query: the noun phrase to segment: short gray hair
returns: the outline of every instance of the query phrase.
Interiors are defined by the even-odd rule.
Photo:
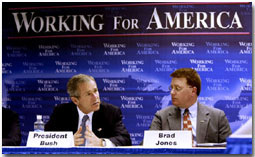
[[[80,95],[78,88],[78,85],[81,83],[89,82],[90,81],[94,81],[96,83],[95,79],[92,76],[83,74],[76,74],[78,75],[74,75],[71,79],[70,78],[67,84],[67,93],[68,93],[70,97],[79,97]]]

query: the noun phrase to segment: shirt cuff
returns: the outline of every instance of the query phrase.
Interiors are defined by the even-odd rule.
[[[105,139],[106,145],[105,147],[115,147],[117,146],[108,139]]]

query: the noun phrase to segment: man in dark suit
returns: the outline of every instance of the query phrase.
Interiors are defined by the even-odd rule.
[[[2,145],[5,146],[19,146],[21,142],[21,134],[20,127],[19,118],[18,114],[11,110],[6,108],[2,107]]]
[[[79,74],[72,77],[68,82],[67,86],[67,90],[72,101],[71,103],[61,104],[56,106],[49,120],[45,126],[45,131],[72,131],[74,134],[74,142],[76,146],[86,143],[86,146],[127,146],[131,145],[131,141],[130,136],[124,125],[122,121],[122,114],[120,108],[116,106],[100,101],[98,89],[95,81],[93,77],[88,75]],[[82,126],[80,126],[82,122],[82,118],[84,115],[88,115],[88,121],[87,119],[86,124],[85,139],[82,135]]]
[[[196,143],[220,143],[225,142],[227,137],[232,133],[227,119],[224,112],[221,110],[200,104],[197,99],[200,93],[201,87],[201,80],[199,75],[194,69],[188,68],[183,68],[177,70],[171,74],[172,79],[170,88],[172,101],[172,105],[159,111],[157,111],[151,124],[150,130],[182,130],[184,126],[183,125],[184,110],[189,108],[189,119],[192,125],[192,132],[193,138]]]

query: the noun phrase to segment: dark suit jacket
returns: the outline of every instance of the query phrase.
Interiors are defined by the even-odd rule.
[[[127,146],[131,145],[131,141],[130,136],[124,125],[122,121],[122,114],[120,108],[113,105],[103,102],[100,104],[100,108],[99,110],[94,112],[92,119],[92,130],[97,137],[102,138],[107,138],[117,146]],[[77,130],[79,118],[78,111],[76,105],[73,103],[64,103],[66,104],[61,104],[55,107],[55,108],[50,118],[50,119],[45,126],[45,131],[73,131],[73,135]]]
[[[227,137],[232,133],[227,119],[224,112],[221,110],[207,106],[198,103],[197,121],[196,132],[196,139],[197,143],[220,143],[225,142]],[[150,130],[181,130],[181,113],[179,108],[173,105],[170,106],[157,112],[156,113],[150,127]]]
[[[20,129],[19,118],[18,114],[9,109],[3,108],[2,106],[2,145],[5,146],[19,146],[21,142],[21,133]]]

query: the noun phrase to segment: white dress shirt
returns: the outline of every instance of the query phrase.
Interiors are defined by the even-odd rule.
[[[89,117],[87,121],[86,122],[86,127],[87,125],[92,132],[92,119],[94,112],[89,112],[91,113],[87,114]],[[78,130],[82,122],[82,119],[85,114],[78,108],[78,105],[77,108],[79,116],[79,120],[77,130]],[[108,139],[105,139],[106,145],[106,147],[115,147],[117,146]],[[88,145],[88,140],[86,140],[85,146]]]

